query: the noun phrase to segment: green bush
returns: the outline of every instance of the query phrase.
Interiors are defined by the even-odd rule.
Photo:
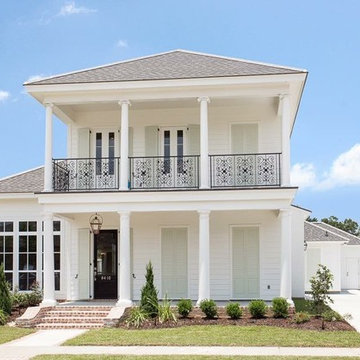
[[[329,322],[338,321],[342,321],[343,319],[343,317],[337,312],[332,310],[328,310],[323,313],[323,318],[324,320]]]
[[[28,293],[26,293],[27,300],[28,304],[28,306],[36,306],[40,304],[43,298],[43,294],[38,282],[34,282],[32,286],[30,288],[31,291]]]
[[[162,302],[157,304],[157,309],[159,322],[162,323],[172,321],[176,323],[177,322],[177,318],[174,312],[171,307],[171,302],[168,298],[166,294],[165,297]]]
[[[0,310],[0,326],[5,325],[7,323],[8,315],[9,314],[5,313],[1,308]]]
[[[205,315],[207,319],[213,319],[217,317],[217,307],[214,301],[210,299],[203,299],[200,304],[200,308]]]
[[[185,318],[188,317],[188,316],[192,310],[193,307],[192,302],[190,299],[182,299],[178,302],[177,309],[178,307],[178,312],[181,316]]]
[[[146,267],[146,274],[145,276],[146,282],[141,291],[141,298],[140,307],[145,311],[146,311],[149,316],[153,318],[158,315],[158,306],[157,308],[158,300],[158,293],[155,287],[154,282],[154,277],[152,264],[153,263],[149,262]]]
[[[298,324],[304,323],[310,321],[311,318],[309,313],[307,312],[296,312],[294,316],[294,321]]]
[[[148,318],[148,314],[145,310],[140,307],[134,307],[130,310],[130,314],[127,320],[126,321],[127,326],[133,326],[137,328],[139,328]]]
[[[9,284],[6,280],[6,279],[4,271],[4,265],[3,262],[0,266],[0,310],[3,310],[3,312],[9,315],[11,314],[12,306],[12,300],[10,288]]]
[[[228,303],[226,307],[226,312],[228,316],[232,319],[237,319],[241,318],[243,312],[239,304],[237,303]]]
[[[251,300],[248,306],[250,313],[253,318],[263,318],[265,315],[267,307],[265,302],[262,300]]]
[[[272,300],[272,306],[273,314],[275,318],[287,318],[288,316],[289,305],[286,299],[285,298],[277,297]]]

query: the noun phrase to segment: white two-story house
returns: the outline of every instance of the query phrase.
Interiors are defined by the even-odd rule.
[[[304,295],[304,221],[309,212],[291,205],[298,188],[290,185],[290,139],[307,75],[305,70],[180,50],[168,52],[54,76],[25,84],[26,91],[44,107],[45,145],[45,166],[0,180],[0,261],[5,263],[6,277],[21,290],[27,290],[36,279],[44,288],[43,305],[52,306],[57,300],[116,299],[119,306],[128,306],[140,299],[146,264],[152,262],[159,296],[173,299],[188,298],[198,302],[206,298],[220,300],[261,298],[267,300],[280,296],[290,299]],[[67,125],[67,157],[60,159],[53,158],[53,122],[55,117]]]

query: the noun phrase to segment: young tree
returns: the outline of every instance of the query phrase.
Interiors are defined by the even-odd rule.
[[[309,215],[306,220],[308,222],[318,222],[318,219],[315,217],[311,218]]]
[[[333,302],[333,301],[328,294],[333,284],[333,276],[329,269],[326,266],[319,264],[319,267],[315,275],[310,279],[311,289],[311,293],[313,300],[311,305],[316,315],[322,317],[322,329],[324,329],[324,320],[323,315],[327,308],[328,304]]]
[[[338,228],[351,234],[356,236],[360,236],[360,228],[359,224],[355,221],[347,217],[344,221],[340,221],[336,216],[331,216],[328,218],[323,218],[321,221],[328,224]]]
[[[0,309],[4,311],[5,313],[10,315],[11,313],[12,307],[12,303],[10,290],[9,285],[6,279],[4,271],[4,266],[3,262],[0,266]]]
[[[146,282],[141,291],[141,298],[140,307],[151,317],[156,317],[158,312],[158,306],[157,308],[158,298],[158,292],[154,284],[154,277],[152,264],[153,263],[149,262],[146,267],[146,274],[145,276]]]

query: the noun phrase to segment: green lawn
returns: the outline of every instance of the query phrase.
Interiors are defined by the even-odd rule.
[[[344,347],[360,347],[360,334],[354,331],[321,331],[303,330],[264,326],[214,326],[209,325],[205,326],[188,326],[176,328],[164,329],[134,330],[120,329],[105,329],[92,330],[81,335],[73,339],[68,340],[64,345],[112,345],[116,346],[127,345],[157,345],[168,346],[172,345],[187,346],[286,346],[294,347],[295,346]]]
[[[17,328],[15,327],[4,326],[0,326],[0,344],[2,344],[16,339],[32,333],[36,331],[32,329]]]
[[[31,359],[34,360],[101,360],[169,360],[213,360],[217,359],[230,360],[274,360],[278,359],[289,360],[294,360],[298,359],[305,360],[328,360],[335,359],[332,357],[304,357],[284,356],[280,357],[276,356],[193,356],[189,355],[183,356],[130,356],[101,355],[39,355]],[[360,360],[360,357],[336,357],[337,360],[344,360],[349,359]]]

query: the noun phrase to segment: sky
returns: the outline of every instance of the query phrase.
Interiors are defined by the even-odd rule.
[[[22,84],[27,80],[180,48],[190,50],[308,69],[309,74],[292,136],[291,146],[292,184],[301,186],[294,203],[313,211],[312,215],[321,218],[334,215],[342,219],[350,217],[360,223],[358,207],[360,196],[360,127],[359,122],[360,70],[360,0],[310,0],[295,1],[281,0],[223,1],[201,0],[164,1],[132,0],[90,0],[62,1],[0,0],[0,178],[41,165],[44,160],[44,132],[45,110],[39,103],[25,93]],[[54,121],[54,157],[64,157],[66,153],[66,128],[58,119]]]

